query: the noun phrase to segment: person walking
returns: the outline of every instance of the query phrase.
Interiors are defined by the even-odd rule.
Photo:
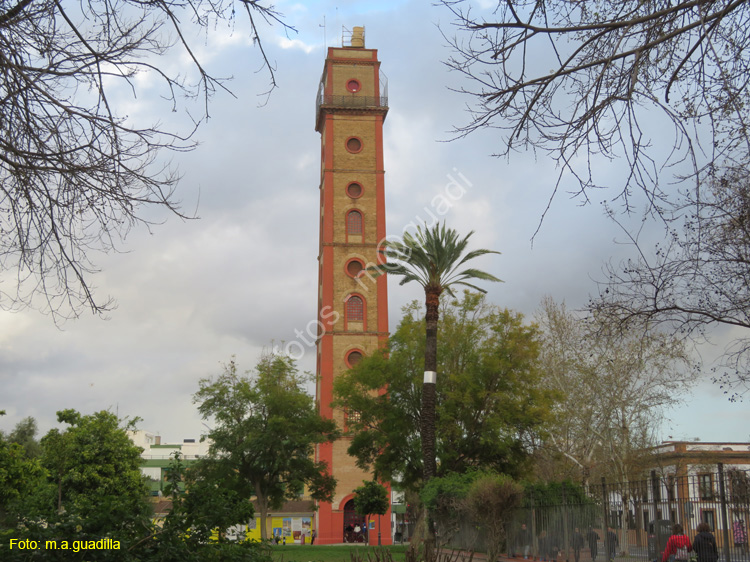
[[[526,524],[522,524],[517,534],[516,541],[516,555],[523,555],[524,560],[528,559],[530,547],[530,534],[527,528]]]
[[[718,551],[716,541],[708,523],[703,522],[698,525],[697,529],[698,533],[695,538],[692,545],[693,549],[697,556],[697,562],[718,562]]]
[[[673,525],[673,533],[668,540],[662,558],[662,562],[687,562],[689,555],[688,553],[693,550],[689,539],[684,533],[683,527],[679,524]]]
[[[579,528],[576,527],[574,532],[572,536],[572,547],[574,552],[574,556],[575,562],[580,562],[580,554],[585,542],[582,534],[580,533]]]
[[[557,561],[559,553],[560,547],[560,536],[553,531],[548,534],[548,559],[553,562]]]
[[[608,550],[608,560],[613,561],[616,555],[618,544],[618,539],[616,534],[612,528],[609,528],[607,532]]]
[[[538,546],[540,558],[542,562],[544,562],[548,560],[550,545],[550,541],[548,536],[546,530],[542,530],[539,534],[538,539]]]
[[[747,534],[746,534],[744,521],[741,519],[737,519],[733,524],[732,528],[735,547],[739,548],[742,553],[746,552],[747,548]]]
[[[589,545],[591,557],[592,562],[595,562],[597,557],[598,551],[598,547],[599,535],[591,527],[587,533],[587,541]]]

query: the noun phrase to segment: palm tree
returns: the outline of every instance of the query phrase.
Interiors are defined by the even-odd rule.
[[[452,287],[458,285],[469,287],[483,293],[487,292],[467,281],[473,279],[497,282],[502,281],[491,274],[473,268],[461,269],[466,262],[483,255],[498,252],[485,249],[474,250],[463,255],[473,231],[461,240],[455,230],[437,224],[431,229],[418,227],[414,235],[405,232],[401,241],[382,241],[380,253],[388,260],[376,268],[378,273],[387,273],[401,276],[400,286],[414,280],[424,288],[426,303],[426,337],[421,419],[421,434],[424,483],[436,475],[436,441],[435,437],[436,415],[437,334],[439,314],[439,298],[444,291],[454,297]]]

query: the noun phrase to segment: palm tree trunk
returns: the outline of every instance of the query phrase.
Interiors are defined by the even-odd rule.
[[[437,330],[439,315],[439,302],[440,290],[425,288],[426,309],[425,369],[422,396],[421,427],[423,462],[423,479],[425,484],[432,478],[436,476],[436,388],[437,354]],[[434,549],[435,535],[434,519],[428,510],[425,519],[426,526],[425,541],[425,559],[431,561]]]
[[[423,474],[425,483],[436,475],[436,437],[435,433],[436,419],[436,382],[437,360],[437,330],[439,314],[439,292],[425,288],[426,302],[426,317],[425,370],[422,397],[421,428],[423,461],[424,465]]]

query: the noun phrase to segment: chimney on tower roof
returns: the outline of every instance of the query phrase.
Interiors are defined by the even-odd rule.
[[[364,39],[364,26],[355,26],[353,28],[351,42],[351,47],[358,48],[364,48],[365,44]]]

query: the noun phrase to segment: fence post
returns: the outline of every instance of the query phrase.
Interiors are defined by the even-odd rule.
[[[562,495],[563,517],[563,536],[566,562],[570,561],[569,560],[569,529],[568,508],[566,494],[565,482],[562,483]]]
[[[655,470],[651,470],[650,473],[652,492],[653,503],[654,507],[653,515],[654,551],[654,561],[661,559],[662,551],[662,539],[660,531],[661,527],[657,522],[661,519],[658,515],[658,505],[659,483],[658,483]],[[647,524],[647,550],[648,548],[648,536],[650,531]]]
[[[658,494],[659,492],[657,479],[655,470],[651,470],[650,475],[651,479],[652,491],[653,502],[654,506],[653,521],[656,521],[660,519],[658,515]]]
[[[725,557],[725,562],[730,562],[730,548],[729,535],[726,498],[724,476],[723,463],[718,463],[719,490],[720,498],[720,503],[723,532],[724,549]]]
[[[531,503],[531,539],[532,557],[538,555],[538,542],[536,524],[536,500],[533,488],[530,493]]]
[[[602,486],[602,498],[603,520],[603,526],[602,530],[603,538],[605,560],[610,560],[610,551],[609,524],[608,517],[609,503],[607,493],[605,476],[601,478]]]

